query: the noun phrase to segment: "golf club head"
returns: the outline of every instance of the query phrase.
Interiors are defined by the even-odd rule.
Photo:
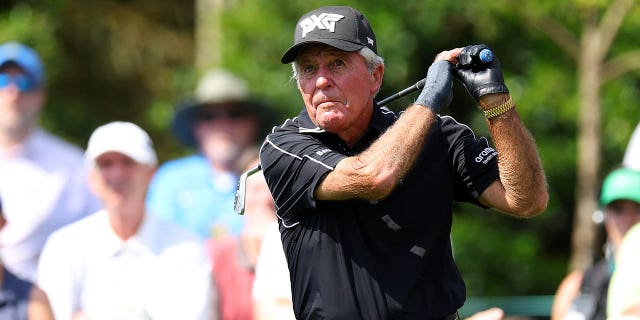
[[[245,211],[246,185],[246,181],[248,177],[252,175],[261,170],[260,164],[257,165],[242,173],[239,179],[234,200],[234,212],[240,215],[243,215]]]

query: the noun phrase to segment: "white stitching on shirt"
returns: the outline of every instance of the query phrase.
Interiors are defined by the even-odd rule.
[[[402,229],[402,227],[398,224],[387,214],[381,217],[381,218],[391,230],[396,231],[398,231]]]
[[[410,253],[411,252],[421,257],[425,257],[424,256],[426,252],[426,249],[418,246],[416,245],[415,245],[410,249]]]
[[[293,157],[301,161],[303,157],[309,159],[314,162],[319,164],[327,168],[327,169],[334,170],[335,168],[320,161],[306,154],[301,157],[299,156],[284,150],[275,145],[267,136],[266,141],[266,142],[273,146],[275,149],[280,151],[285,154]]]

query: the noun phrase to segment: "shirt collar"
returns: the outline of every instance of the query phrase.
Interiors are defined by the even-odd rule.
[[[392,111],[386,107],[380,107],[375,103],[369,130],[374,130],[378,135],[385,131],[391,123],[397,119],[397,115]],[[307,112],[306,108],[303,108],[297,117],[299,125],[299,133],[327,133],[324,129],[320,128],[312,122]]]
[[[326,133],[325,129],[320,128],[311,121],[310,117],[307,112],[306,108],[303,108],[297,117],[299,125],[298,129],[300,133]]]
[[[108,213],[103,210],[99,213],[105,216],[103,218],[108,227],[104,230],[107,230],[105,246],[105,252],[108,252],[110,257],[115,256],[123,252],[138,254],[142,254],[152,251],[149,247],[150,241],[153,236],[153,230],[150,230],[149,223],[150,215],[146,214],[137,232],[133,236],[126,240],[122,240],[114,231],[110,223]]]

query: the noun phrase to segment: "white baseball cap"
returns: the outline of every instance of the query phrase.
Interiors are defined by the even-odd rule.
[[[87,162],[93,165],[98,157],[107,152],[116,152],[124,154],[139,163],[151,166],[157,165],[157,157],[153,148],[153,144],[148,134],[138,126],[129,122],[116,121],[108,123],[97,128],[90,137],[85,155]]]

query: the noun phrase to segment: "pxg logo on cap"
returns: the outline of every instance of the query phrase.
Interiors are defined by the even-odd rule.
[[[374,33],[366,17],[356,10],[350,7],[342,6],[330,6],[319,8],[307,13],[300,18],[296,26],[294,37],[294,45],[289,48],[284,54],[281,59],[281,63],[289,63],[295,60],[297,53],[303,45],[313,43],[322,43],[344,51],[357,51],[364,47],[367,47],[377,54],[377,47]]]
[[[304,38],[309,32],[313,31],[316,27],[320,30],[327,30],[330,32],[335,32],[335,28],[336,22],[344,18],[344,16],[337,14],[325,13],[321,13],[319,16],[313,15],[302,20],[299,24],[302,29],[302,33],[301,37]]]

